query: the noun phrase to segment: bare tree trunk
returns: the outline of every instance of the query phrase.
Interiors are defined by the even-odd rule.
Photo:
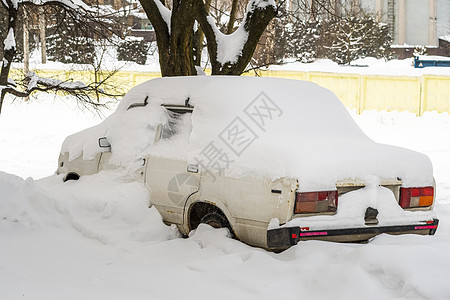
[[[160,65],[162,76],[185,76],[196,75],[193,46],[194,42],[194,34],[193,29],[196,15],[197,7],[204,4],[202,0],[174,0],[171,13],[170,30],[161,13],[160,8],[156,2],[161,0],[142,0],[140,2],[155,30],[158,48]]]
[[[0,74],[0,86],[6,87],[8,84],[8,79],[9,73],[11,66],[16,50],[15,44],[13,45],[7,45],[10,47],[5,47],[4,51],[4,55],[2,63],[2,66]],[[11,32],[14,34],[16,27],[18,10],[15,6],[11,0],[6,0],[8,15],[8,37]],[[0,88],[1,92],[0,93],[0,114],[6,91],[4,88]]]
[[[29,60],[30,56],[29,49],[29,37],[28,22],[27,13],[25,9],[23,9],[23,56],[24,54],[23,69],[24,74],[26,77],[29,71]]]
[[[171,22],[171,28],[170,45],[171,59],[173,71],[173,76],[183,76],[196,75],[197,73],[195,68],[193,50],[194,35],[193,28],[195,20],[197,7],[201,1],[198,0],[175,0],[173,3]]]
[[[216,36],[215,25],[210,23],[208,19],[209,14],[208,10],[203,0],[174,0],[171,13],[170,26],[170,30],[162,14],[169,12],[161,11],[167,9],[160,4],[159,0],[139,0],[154,27],[156,35],[162,76],[179,76],[196,75],[195,63],[199,63],[198,57],[201,56],[197,53],[194,60],[194,33],[193,28],[195,20],[198,21],[207,40],[208,46],[208,51],[211,61],[213,75],[241,75],[250,61],[262,34],[269,23],[275,16],[277,12],[277,8],[272,5],[260,5],[259,1],[252,0],[246,15],[245,22],[242,29],[248,33],[248,37],[243,46],[242,51],[235,62],[218,62],[217,55],[218,46]],[[197,50],[199,47],[199,37],[197,36]]]
[[[202,53],[204,47],[203,46],[204,34],[202,28],[201,29],[200,25],[195,34],[194,45],[194,53],[195,55],[194,62],[196,66],[200,66],[201,65],[201,61]],[[206,12],[209,13],[211,5],[212,0],[206,0],[204,5],[205,7]]]
[[[44,11],[43,7],[39,7],[39,27],[40,37],[41,51],[41,55],[42,63],[45,64],[46,64],[47,60],[46,53],[46,25]]]
[[[315,20],[317,19],[317,15],[318,5],[317,0],[310,0],[310,20]]]
[[[141,0],[140,2],[147,16],[154,28],[155,32],[159,55],[159,59],[162,76],[171,76],[172,72],[170,61],[170,33],[168,25],[161,14],[159,10],[158,5],[154,2],[160,0]]]
[[[238,2],[237,0],[233,0],[232,4],[232,8],[230,14],[230,16],[227,28],[227,34],[231,34],[233,32],[235,20],[236,20],[237,8]]]
[[[30,58],[29,43],[29,34],[28,25],[29,25],[27,13],[25,9],[23,9],[23,60],[23,70],[25,78],[28,75],[29,71],[29,62]],[[29,97],[25,97],[25,101],[28,101]]]

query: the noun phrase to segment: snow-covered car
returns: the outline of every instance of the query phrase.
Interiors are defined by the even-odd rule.
[[[356,124],[346,109],[332,92],[310,82],[268,78],[196,76],[192,77],[154,79],[132,89],[121,101],[117,111],[100,124],[68,137],[62,147],[57,173],[66,180],[75,179],[107,169],[126,169],[133,180],[142,181],[149,191],[151,204],[156,207],[167,224],[176,224],[182,234],[187,235],[201,223],[228,228],[233,236],[248,244],[275,250],[285,249],[303,240],[362,241],[381,233],[398,234],[410,233],[434,234],[439,222],[433,210],[435,189],[431,162],[427,156],[410,150],[376,143],[367,137]]]

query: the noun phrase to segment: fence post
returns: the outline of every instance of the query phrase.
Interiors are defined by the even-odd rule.
[[[419,95],[419,111],[418,115],[421,116],[423,116],[423,114],[426,108],[427,98],[426,100],[427,95],[426,90],[426,79],[424,75],[422,75],[419,80],[420,80],[419,84],[420,88]]]
[[[358,86],[359,88],[357,108],[357,113],[360,115],[364,109],[365,101],[365,76],[360,74],[358,77]]]

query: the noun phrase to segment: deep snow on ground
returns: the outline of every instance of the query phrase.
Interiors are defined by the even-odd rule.
[[[450,286],[447,281],[450,274],[450,144],[450,118],[447,114],[427,113],[423,118],[407,113],[365,112],[361,115],[352,114],[364,131],[375,141],[406,147],[428,154],[433,162],[437,188],[437,201],[436,210],[441,221],[437,234],[433,236],[379,236],[367,244],[340,244],[314,241],[303,242],[279,255],[248,246],[228,238],[225,230],[214,230],[207,226],[202,226],[188,238],[180,238],[174,228],[165,226],[156,210],[148,207],[148,193],[140,184],[131,182],[119,171],[102,173],[82,178],[77,182],[62,183],[61,176],[51,176],[56,169],[57,158],[62,142],[67,135],[98,123],[101,119],[89,112],[81,112],[67,99],[63,101],[40,97],[39,101],[11,104],[11,97],[5,102],[0,119],[0,216],[0,299],[219,299],[450,299]]]

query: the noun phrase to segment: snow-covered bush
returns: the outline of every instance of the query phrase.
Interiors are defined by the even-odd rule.
[[[334,21],[327,21],[323,33],[326,38],[323,39],[324,43],[323,48],[329,50],[325,52],[325,57],[331,59],[340,64],[347,64],[356,59],[369,56],[379,58],[391,58],[391,53],[390,48],[391,38],[388,32],[388,25],[381,23],[377,23],[372,16],[361,17],[347,16]]]
[[[144,65],[146,62],[148,52],[150,48],[150,43],[142,39],[127,39],[119,44],[117,51],[117,56],[118,60],[135,62],[138,64]]]
[[[393,59],[393,53],[390,47],[392,41],[392,37],[389,33],[389,28],[388,24],[376,22],[376,20],[372,17],[367,17],[361,20],[366,23],[367,32],[364,34],[363,41],[364,49],[363,47],[362,56],[365,57],[372,57],[389,59]]]
[[[266,31],[262,36],[252,59],[253,66],[264,66],[270,64],[282,63],[284,59],[294,58],[298,61],[305,63],[313,62],[320,53],[319,47],[321,35],[321,26],[322,22],[318,20],[291,20],[286,12],[280,12],[281,17],[274,19],[268,27]]]
[[[392,59],[392,53],[390,46],[392,37],[389,34],[389,28],[387,24],[377,22],[374,17],[370,15],[358,17],[349,14],[348,16],[334,17],[327,19],[295,19],[291,20],[287,18],[282,21],[275,22],[276,32],[273,45],[273,54],[278,60],[294,58],[296,60],[305,63],[311,62],[319,58],[328,58],[340,64],[347,64],[358,58],[369,57]]]
[[[319,20],[306,20],[298,23],[291,29],[293,29],[289,37],[288,47],[287,49],[296,59],[298,61],[305,63],[311,62],[315,60],[320,52],[319,48],[321,36],[322,28],[322,22]]]
[[[57,32],[51,35],[46,38],[48,47],[47,50],[48,59],[65,63],[72,63],[89,64],[93,63],[95,55],[94,50],[94,41],[90,38],[75,36],[71,34],[65,30],[61,32]]]
[[[60,11],[55,8],[55,12],[50,15],[47,24],[52,24],[47,27],[46,45],[47,43],[47,57],[51,60],[65,63],[88,64],[93,64],[95,57],[95,38],[101,37],[98,32],[93,30],[90,26],[88,22],[81,22],[75,19],[66,19],[64,15]]]
[[[428,54],[427,53],[427,48],[424,46],[416,46],[414,49],[414,51],[413,56],[424,55]]]

